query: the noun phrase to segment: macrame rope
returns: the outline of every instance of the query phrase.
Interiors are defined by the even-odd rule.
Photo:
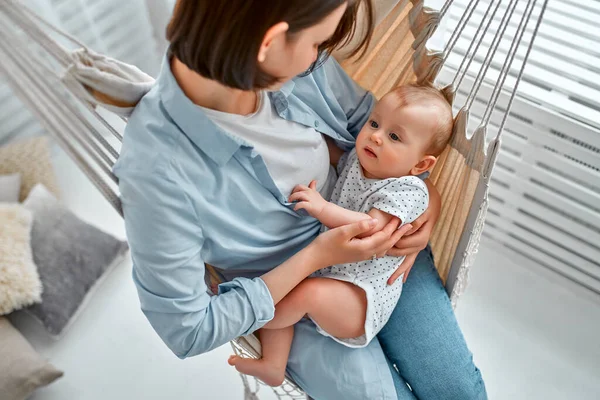
[[[531,19],[532,14],[537,2],[537,0],[530,7],[528,2],[528,7],[524,12],[524,17],[527,13],[527,18],[523,17],[520,22],[512,42],[498,79],[495,86],[492,95],[484,113],[482,120],[487,123],[491,117],[492,112],[496,105],[505,82],[517,53],[527,27]],[[516,91],[516,87],[512,89]],[[524,64],[527,62],[524,59]]]
[[[444,55],[442,63],[446,62],[447,58],[454,48],[467,23],[470,19],[478,4],[479,4],[479,0],[471,0],[468,5],[461,17],[457,26],[453,32],[444,50]]]
[[[505,112],[501,123],[499,129],[498,136],[503,130],[517,90],[518,83],[520,82],[528,59],[535,39],[539,30],[540,25],[543,19],[544,14],[549,0],[544,0],[540,14],[533,33],[524,59],[520,70],[517,76],[515,87],[511,95]]]
[[[439,12],[439,20],[443,19],[445,15],[448,10],[452,5],[454,2],[454,0],[447,0],[442,7]]]
[[[451,85],[458,88],[461,84],[464,77],[467,73],[473,59],[474,54],[476,54],[483,39],[500,4],[500,0],[496,6],[492,15],[488,20],[488,15],[492,8],[494,1],[491,1],[486,11],[464,56]],[[483,27],[486,21],[488,21],[484,29]],[[476,46],[473,52],[472,50],[474,46]]]
[[[487,52],[486,56],[482,64],[482,67],[478,73],[474,84],[468,97],[466,108],[470,108],[485,78],[485,76],[492,63],[494,57],[510,20],[516,8],[517,2],[516,0],[511,0],[511,2],[501,21],[500,25]],[[528,7],[529,5],[532,0],[528,0]]]

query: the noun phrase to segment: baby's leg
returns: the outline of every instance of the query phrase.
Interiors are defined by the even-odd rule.
[[[363,335],[366,316],[367,303],[366,294],[363,289],[351,283],[329,278],[307,278],[302,282],[277,304],[274,319],[264,326],[264,330],[283,328],[294,324],[307,314],[324,330],[331,335],[340,338],[353,338]]]
[[[294,329],[292,325],[282,329],[274,329],[266,330],[262,329],[258,331],[262,347],[262,359],[243,358],[236,355],[231,356],[228,361],[230,365],[233,365],[241,373],[254,376],[271,386],[278,386],[283,383],[285,376],[285,371],[292,342]]]
[[[228,361],[230,365],[234,365],[239,372],[257,377],[271,386],[279,386],[284,380],[286,366],[293,337],[293,325],[307,314],[323,329],[331,335],[340,338],[353,338],[363,335],[366,316],[367,301],[365,292],[359,287],[347,282],[326,278],[308,278],[302,282],[277,304],[274,318],[259,331],[263,354],[260,360],[231,356]]]

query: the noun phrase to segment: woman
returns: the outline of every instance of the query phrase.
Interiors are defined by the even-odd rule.
[[[331,58],[305,76],[295,77],[313,65],[322,51],[328,51],[347,41],[354,30],[358,6],[363,3],[370,9],[369,0],[230,0],[224,3],[205,0],[179,0],[167,32],[170,48],[155,87],[143,98],[130,119],[115,174],[119,177],[127,231],[134,265],[133,275],[143,311],[156,331],[176,355],[183,358],[207,352],[236,337],[254,332],[273,317],[274,305],[310,273],[326,265],[369,258],[374,254],[410,254],[425,247],[439,207],[439,199],[416,225],[419,231],[404,239],[389,226],[362,241],[352,237],[371,228],[357,225],[335,229],[318,237],[319,221],[295,212],[287,200],[291,186],[314,179],[321,183],[319,190],[326,198],[335,182],[324,136],[344,150],[349,150],[375,102],[373,96],[358,87]],[[406,258],[403,270],[416,259],[414,271],[406,283],[403,297],[379,338],[363,349],[348,349],[317,333],[313,324],[304,320],[297,324],[288,366],[289,372],[307,393],[315,399],[485,399],[485,389],[459,329],[428,249]],[[229,281],[219,286],[218,296],[209,297],[204,279],[204,262],[217,266]]]

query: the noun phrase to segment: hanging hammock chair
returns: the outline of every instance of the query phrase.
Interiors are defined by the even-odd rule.
[[[344,59],[343,50],[335,54],[349,75],[379,98],[394,87],[410,82],[434,84],[443,67],[451,82],[443,87],[444,94],[456,111],[453,136],[431,176],[442,197],[441,215],[430,239],[439,272],[454,307],[467,282],[467,274],[476,254],[487,210],[490,175],[500,147],[500,137],[548,0],[506,1],[490,0],[448,0],[439,11],[428,7],[420,0],[375,0],[377,26],[370,46],[362,59]],[[122,211],[117,189],[117,180],[111,170],[118,157],[122,136],[113,125],[124,122],[139,100],[153,85],[154,79],[135,67],[93,52],[77,40],[46,22],[16,0],[0,1],[0,74],[45,128],[122,216]],[[441,52],[429,49],[426,44],[452,6],[462,15]],[[464,55],[458,56],[453,50],[476,9],[485,13]],[[260,358],[260,343],[253,334],[230,342],[238,355]],[[307,397],[288,375],[282,386],[274,389],[277,396],[298,399]],[[480,121],[470,121],[469,112],[475,101],[481,106],[483,96],[484,109]],[[253,389],[247,376],[243,376],[247,399],[258,399],[259,381]],[[208,276],[213,283],[222,281],[215,268],[207,266]],[[497,48],[506,39],[510,47],[503,55]],[[459,90],[465,104],[454,104]],[[520,49],[520,66],[511,68]],[[487,131],[497,132],[486,143]],[[492,62],[501,68],[490,69]]]

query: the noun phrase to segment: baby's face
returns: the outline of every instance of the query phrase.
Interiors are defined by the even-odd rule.
[[[368,121],[361,130],[356,142],[356,151],[366,178],[381,179],[411,175],[411,171],[421,160],[430,144],[437,124],[437,120],[433,110],[421,105],[410,105],[399,107],[399,102],[394,95],[386,95],[378,103],[373,110]]]

